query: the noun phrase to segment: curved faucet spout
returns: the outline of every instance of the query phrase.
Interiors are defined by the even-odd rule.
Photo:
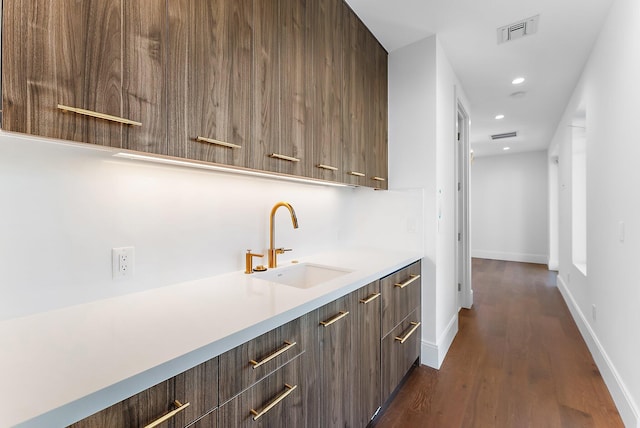
[[[295,230],[299,227],[297,217],[294,209],[289,203],[285,202],[279,202],[274,205],[271,211],[270,216],[270,246],[268,254],[268,262],[269,268],[273,268],[277,267],[277,254],[282,254],[286,250],[282,248],[278,249],[275,248],[275,229],[274,218],[277,210],[281,207],[285,207],[289,210],[291,217],[292,223]]]

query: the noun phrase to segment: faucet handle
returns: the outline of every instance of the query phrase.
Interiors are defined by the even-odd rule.
[[[279,254],[284,254],[286,252],[292,251],[292,249],[288,248],[290,249],[282,248],[278,248],[277,250],[276,248],[276,253]]]
[[[251,252],[251,249],[247,249],[246,257],[245,274],[249,274],[253,273],[253,257],[264,257],[264,255],[262,254],[256,254]]]

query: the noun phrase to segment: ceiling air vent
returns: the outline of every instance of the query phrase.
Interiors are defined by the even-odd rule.
[[[515,137],[517,136],[517,132],[509,132],[507,133],[490,135],[492,140],[497,140],[502,139]]]
[[[498,44],[500,44],[534,34],[537,32],[539,19],[539,15],[505,26],[498,28],[497,33]]]

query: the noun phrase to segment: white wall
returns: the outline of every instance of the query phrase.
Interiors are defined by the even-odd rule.
[[[392,52],[389,56],[389,167],[390,185],[395,189],[418,189],[423,195],[423,241],[425,257],[422,270],[422,363],[439,368],[457,331],[457,287],[455,283],[455,244],[454,235],[455,219],[454,164],[456,105],[454,96],[455,90],[468,111],[468,102],[437,38],[433,36]]]
[[[423,217],[421,192],[377,192],[370,189],[339,188],[295,183],[114,158],[111,153],[90,148],[54,143],[40,139],[0,132],[0,195],[2,202],[0,213],[0,320],[243,269],[245,249],[264,251],[268,246],[268,218],[271,207],[279,200],[291,202],[299,217],[300,229],[294,230],[285,209],[276,216],[276,244],[293,248],[293,252],[279,257],[284,261],[339,247],[365,246],[422,251],[421,227],[415,219]],[[135,277],[114,282],[111,277],[111,247],[135,246]],[[400,210],[390,209],[392,205],[400,206]]]
[[[548,206],[548,161],[546,151],[538,151],[494,156],[476,157],[472,166],[471,185],[471,203],[472,257],[547,264],[549,259]]]
[[[637,143],[640,89],[637,80],[640,74],[640,4],[637,0],[616,0],[574,93],[554,136],[550,153],[559,153],[559,216],[560,238],[559,265],[559,286],[610,390],[627,427],[640,427],[638,408],[640,400],[640,371],[637,363],[640,352],[640,341],[636,330],[640,323],[638,305],[640,301],[640,272],[637,267],[640,254],[640,199],[637,186],[640,181],[640,169],[637,165],[640,158],[640,144]],[[587,244],[588,276],[584,276],[572,263],[571,234],[571,121],[575,112],[582,104],[587,110]],[[619,222],[624,222],[625,236],[622,242],[619,232]],[[596,305],[596,317],[592,317],[592,305]]]

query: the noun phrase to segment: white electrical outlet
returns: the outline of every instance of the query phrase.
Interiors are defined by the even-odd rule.
[[[112,274],[114,280],[130,277],[134,274],[135,255],[134,251],[134,247],[121,247],[112,249]]]

